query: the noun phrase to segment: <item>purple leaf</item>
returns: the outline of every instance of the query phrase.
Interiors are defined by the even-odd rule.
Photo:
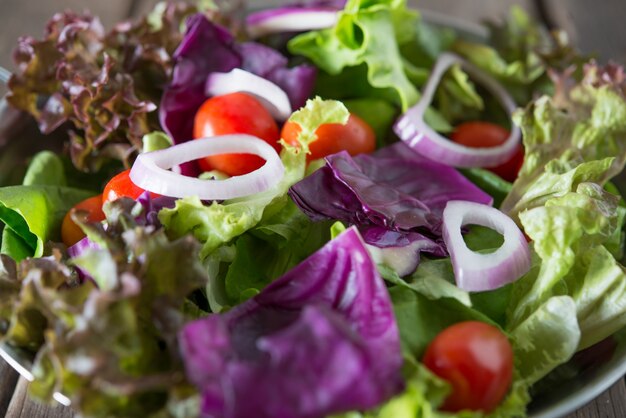
[[[403,381],[401,373],[402,360],[398,331],[388,293],[357,231],[349,229],[268,287],[255,297],[223,314],[211,316],[188,324],[180,334],[181,346],[189,379],[200,388],[202,395],[202,413],[215,417],[240,418],[255,416],[261,418],[314,418],[345,411],[367,409],[379,404],[403,389]]]
[[[173,56],[175,64],[171,83],[165,90],[161,102],[159,113],[161,124],[166,131],[173,139],[175,143],[185,142],[193,138],[193,122],[195,113],[200,106],[207,98],[204,93],[204,85],[209,74],[213,72],[227,72],[240,66],[242,62],[240,55],[236,52],[233,37],[223,28],[211,22],[203,14],[196,14],[188,19],[186,35]]]
[[[212,72],[228,72],[236,68],[241,68],[272,81],[286,92],[294,109],[301,107],[312,93],[317,72],[313,66],[304,65],[288,68],[288,59],[274,49],[252,42],[238,44],[227,30],[211,22],[203,14],[197,14],[189,18],[187,25],[188,29],[182,42],[173,57],[175,64],[171,84],[165,89],[159,112],[161,124],[168,134],[173,138],[175,143],[185,142],[193,138],[193,123],[196,111],[208,97],[205,93],[205,85]]]
[[[487,204],[492,204],[492,198],[474,185],[453,168],[426,159],[413,152],[403,144],[399,143],[371,155],[360,155],[354,158],[343,152],[327,157],[325,166],[292,187],[289,193],[298,206],[313,220],[336,219],[360,226],[380,226],[390,230],[420,232],[429,236],[440,237],[441,215],[448,200],[464,200]]]

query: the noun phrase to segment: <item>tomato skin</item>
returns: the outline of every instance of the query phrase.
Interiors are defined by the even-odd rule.
[[[61,234],[62,240],[65,245],[69,247],[75,244],[86,236],[85,235],[81,228],[73,221],[72,214],[78,210],[85,211],[87,214],[85,221],[92,223],[100,222],[105,219],[105,215],[102,210],[102,195],[97,195],[81,201],[68,211],[64,218],[62,223]]]
[[[316,131],[317,139],[309,145],[311,153],[307,157],[307,161],[318,159],[345,150],[352,156],[364,153],[370,153],[375,150],[376,140],[374,132],[369,125],[355,114],[351,114],[346,125],[338,124],[325,124],[319,127]],[[301,130],[300,126],[293,122],[288,122],[283,126],[281,137],[289,144],[296,147],[298,144],[297,138]]]
[[[128,197],[136,200],[145,190],[139,187],[132,182],[130,178],[130,168],[114,176],[107,184],[104,189],[102,197],[102,204],[116,200],[123,197]],[[150,192],[151,198],[159,197],[160,195]]]
[[[232,93],[225,95],[213,97],[204,102],[195,115],[194,124],[194,139],[229,134],[248,134],[256,136],[268,143],[279,153],[281,149],[279,142],[279,130],[277,125],[270,113],[256,98],[244,93]],[[218,170],[231,176],[246,174],[259,168],[264,164],[264,160],[258,156],[247,154],[225,154],[210,156],[197,160],[203,171]]]
[[[451,384],[452,390],[441,409],[450,412],[456,412],[464,409],[479,410],[486,412],[493,411],[500,403],[507,393],[512,380],[513,364],[513,351],[507,338],[499,329],[486,323],[475,321],[467,321],[458,323],[447,328],[438,335],[427,348],[423,361],[426,367],[434,373]]]
[[[498,125],[492,123],[480,121],[464,122],[457,126],[450,139],[457,143],[468,147],[477,148],[493,147],[500,145],[506,141],[510,134],[508,130]],[[521,143],[510,160],[500,165],[493,167],[484,167],[488,170],[493,172],[509,182],[513,182],[516,178],[523,163],[524,155],[524,151]]]

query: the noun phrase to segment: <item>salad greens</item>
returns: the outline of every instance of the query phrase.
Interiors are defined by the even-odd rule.
[[[0,220],[4,225],[0,250],[1,254],[6,254],[19,261],[28,257],[42,257],[44,250],[44,245],[49,241],[60,241],[60,225],[66,213],[77,203],[93,195],[91,192],[68,187],[62,162],[54,153],[44,151],[34,157],[24,178],[23,185],[0,188]]]
[[[277,39],[248,40],[235,16],[211,5],[160,4],[150,16],[105,32],[97,18],[88,14],[62,13],[51,19],[43,40],[22,38],[15,53],[19,71],[11,78],[8,102],[34,116],[44,134],[60,128],[68,131],[67,156],[44,152],[33,156],[22,185],[0,187],[0,340],[35,355],[32,395],[45,402],[61,391],[84,416],[213,417],[341,418],[524,417],[535,385],[581,350],[594,345],[626,326],[626,271],[623,265],[626,206],[610,181],[626,166],[626,77],[621,67],[584,61],[559,33],[548,33],[517,7],[502,24],[489,24],[490,37],[484,42],[463,38],[453,30],[429,25],[402,0],[313,1],[297,7],[338,11],[334,27],[299,33],[280,33]],[[301,128],[296,143],[279,141],[284,176],[274,188],[241,198],[207,202],[193,195],[180,199],[142,195],[136,200],[123,199],[105,204],[106,222],[87,224],[79,214],[73,217],[87,236],[69,249],[59,243],[62,219],[76,203],[101,192],[100,178],[141,152],[164,150],[192,138],[195,114],[208,97],[205,86],[212,73],[246,70],[283,88],[294,110],[289,120]],[[414,153],[390,132],[396,118],[416,103],[440,53],[455,51],[498,80],[521,107],[511,121],[458,65],[445,74],[425,119],[438,132],[452,132],[461,122],[482,120],[521,127],[525,157],[518,178],[511,184],[483,167],[459,171]],[[468,292],[458,288],[442,234],[442,213],[449,200],[466,200],[496,206],[516,221],[530,240],[532,268],[516,282],[485,292]],[[469,320],[489,323],[509,339],[514,355],[510,391],[494,411],[441,411],[454,385],[431,372],[421,361],[431,342],[448,326]],[[307,155],[323,124],[347,124],[352,111],[370,124],[376,137],[377,152],[352,157],[344,151],[307,164]],[[470,224],[463,228],[465,242],[471,250],[490,254],[502,245],[503,237],[491,229]],[[187,176],[199,174],[193,161],[180,167]],[[213,171],[201,175],[209,181],[226,175]]]
[[[44,40],[36,40],[31,37],[22,37],[14,54],[19,71],[10,80],[7,99],[10,104],[33,115],[36,119],[42,132],[49,133],[63,126],[70,129],[70,154],[76,167],[84,171],[97,171],[110,159],[128,162],[141,148],[141,139],[144,134],[159,128],[155,115],[156,105],[172,72],[171,56],[182,39],[181,26],[187,17],[198,11],[197,7],[180,2],[158,8],[153,14],[129,25],[120,24],[107,33],[98,18],[86,13],[60,13],[54,16],[47,25]]]

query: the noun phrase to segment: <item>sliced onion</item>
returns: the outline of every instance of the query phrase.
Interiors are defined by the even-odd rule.
[[[131,181],[145,190],[165,196],[180,198],[191,196],[196,196],[203,200],[220,200],[229,199],[251,195],[264,191],[274,186],[282,179],[284,172],[284,167],[276,151],[264,141],[254,136],[242,134],[235,134],[200,139],[182,143],[163,150],[140,154],[133,165],[130,174]],[[167,170],[175,166],[188,161],[211,155],[228,154],[254,154],[266,160],[265,164],[260,168],[248,174],[232,177],[225,180],[203,180],[186,176]]]
[[[492,93],[499,101],[510,116],[516,108],[515,102],[505,89],[492,77],[463,59],[451,53],[444,53],[439,56],[419,102],[400,117],[394,126],[395,133],[416,152],[430,159],[455,167],[493,167],[508,161],[516,151],[521,138],[521,131],[513,124],[509,138],[502,144],[496,147],[474,148],[465,146],[455,143],[436,132],[424,122],[424,113],[432,101],[436,88],[446,70],[455,64],[460,64],[463,69]]]
[[[246,28],[250,37],[255,38],[273,33],[296,32],[325,29],[336,25],[338,12],[337,9],[324,7],[309,8],[297,7],[281,7],[262,11],[250,14],[246,19]]]
[[[443,237],[451,258],[456,281],[458,287],[467,291],[485,291],[495,289],[517,280],[530,269],[531,257],[527,242],[523,234],[512,219],[500,211],[492,207],[472,202],[462,201],[449,201],[443,213]],[[461,234],[461,228],[470,224],[479,225],[493,229],[504,236],[504,244],[493,253],[480,253],[470,250],[467,246]]]
[[[210,96],[215,96],[228,94],[238,92],[244,92],[253,95],[265,106],[275,119],[283,121],[290,117],[292,110],[288,95],[277,85],[266,79],[249,72],[237,68],[227,73],[213,73],[208,77],[206,85],[206,94]]]

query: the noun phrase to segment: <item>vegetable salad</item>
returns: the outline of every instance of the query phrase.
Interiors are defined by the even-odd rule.
[[[623,68],[614,64],[603,66],[578,54],[561,31],[549,33],[516,7],[503,22],[489,25],[490,37],[480,42],[423,21],[403,0],[309,1],[247,14],[211,3],[161,3],[146,17],[107,30],[89,13],[60,12],[49,21],[43,38],[22,37],[14,53],[18,71],[11,77],[7,102],[32,116],[42,133],[67,132],[63,153],[44,151],[31,156],[22,183],[0,186],[0,341],[33,354],[31,395],[44,403],[60,392],[85,417],[346,418],[452,417],[523,417],[538,388],[557,379],[561,368],[580,352],[597,344],[612,345],[626,323],[626,274],[623,264],[625,205],[612,180],[626,165],[626,82]]]

